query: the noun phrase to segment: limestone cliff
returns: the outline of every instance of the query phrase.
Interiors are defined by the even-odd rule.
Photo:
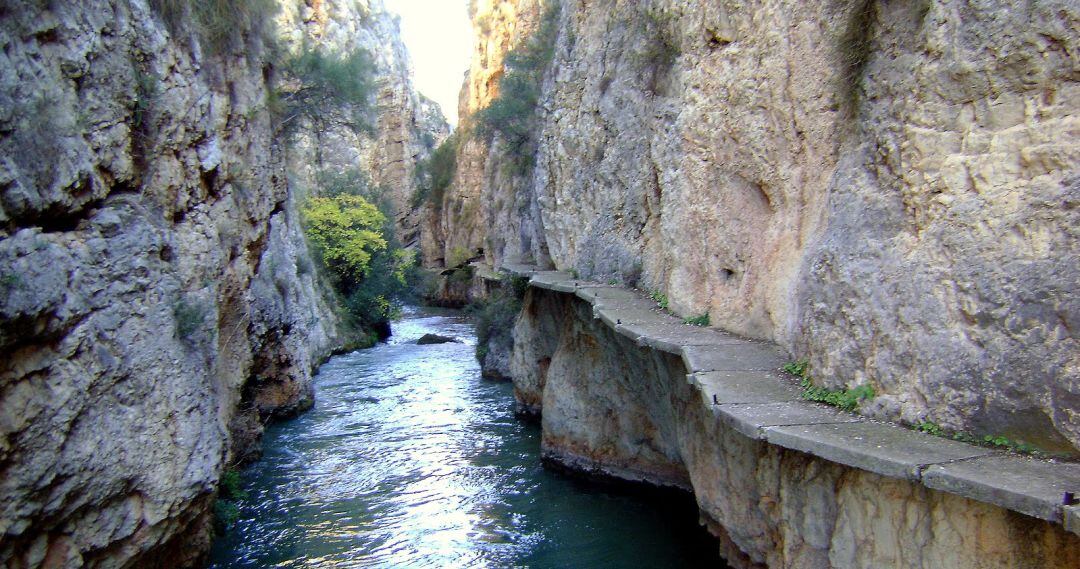
[[[199,560],[210,537],[210,509],[222,471],[254,455],[264,421],[297,413],[312,404],[312,368],[341,341],[337,317],[326,302],[299,227],[296,189],[289,180],[285,143],[277,136],[268,103],[275,62],[267,56],[274,29],[259,24],[258,11],[274,7],[266,2],[196,3],[136,0],[26,1],[0,5],[0,328],[0,565],[7,567],[187,566]],[[369,156],[360,150],[351,159],[371,160],[383,183],[403,194],[415,147],[416,98],[407,79],[407,60],[390,19],[354,17],[356,33],[366,32],[387,75],[378,96],[390,109],[378,116],[374,139],[405,141]]]
[[[685,317],[708,313],[713,324],[747,336],[774,340],[811,365],[814,378],[833,387],[871,384],[879,396],[862,411],[891,420],[936,422],[944,427],[1017,438],[1055,450],[1080,446],[1080,345],[1076,333],[1080,248],[1078,237],[1080,74],[1080,13],[1072,2],[882,2],[878,1],[788,2],[763,7],[735,1],[562,2],[553,60],[545,75],[537,117],[539,142],[531,171],[510,178],[497,136],[490,152],[475,140],[462,148],[455,190],[447,197],[438,234],[444,256],[457,247],[482,248],[494,266],[518,259],[567,269],[601,282],[616,281],[665,294],[673,311]],[[462,96],[463,114],[483,106],[504,67],[500,56],[535,23],[538,2],[476,2],[477,56]],[[524,12],[515,23],[500,15]]]
[[[420,214],[411,204],[417,187],[415,165],[449,134],[449,126],[436,104],[415,91],[412,81],[412,69],[408,53],[401,38],[398,16],[388,11],[381,0],[309,0],[304,2],[283,2],[279,21],[290,49],[298,49],[305,44],[330,53],[342,53],[357,49],[365,50],[373,56],[374,106],[365,118],[370,130],[333,127],[321,129],[309,124],[302,128],[290,157],[289,167],[296,184],[315,189],[317,173],[340,173],[355,170],[360,164],[371,185],[387,201],[397,227],[399,242],[408,247],[418,247]]]
[[[502,62],[508,52],[526,40],[536,27],[545,5],[542,0],[473,0],[469,5],[476,41],[475,51],[460,94],[459,115],[462,119],[456,174],[441,203],[428,212],[428,221],[422,236],[423,261],[428,266],[445,266],[463,258],[470,258],[488,247],[488,240],[515,234],[518,225],[534,218],[530,216],[500,216],[494,211],[504,209],[516,212],[516,204],[528,202],[514,197],[528,192],[529,182],[502,167],[504,160],[497,143],[475,134],[474,114],[489,105],[498,92],[499,79],[503,76]],[[495,231],[490,231],[490,223],[509,224]],[[510,203],[501,203],[509,195]]]

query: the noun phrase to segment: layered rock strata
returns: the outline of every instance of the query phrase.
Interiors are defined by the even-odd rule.
[[[462,170],[427,252],[482,248],[493,266],[521,260],[664,293],[680,316],[710,315],[712,322],[736,333],[777,342],[810,365],[815,378],[831,387],[872,386],[880,396],[864,410],[873,416],[1020,439],[1051,450],[1075,451],[1080,442],[1080,344],[1077,339],[1080,227],[1077,118],[1080,114],[1080,10],[1065,0],[1035,3],[935,1],[784,2],[766,7],[740,2],[606,0],[598,2],[564,2],[537,113],[539,143],[532,172],[517,175],[498,136],[489,148],[466,144],[459,155]],[[463,92],[463,116],[489,101],[507,49],[534,29],[540,2],[477,2],[477,56]],[[511,22],[501,16],[521,11],[525,16]]]
[[[575,280],[566,273],[539,272],[534,275],[514,331],[513,375],[516,396],[523,407],[542,415],[542,451],[545,458],[576,470],[688,489],[695,494],[704,521],[721,542],[721,553],[734,567],[1075,567],[1080,528],[1076,524],[1077,506],[1062,506],[1062,492],[1080,486],[1079,465],[1022,457],[935,437],[804,401],[796,384],[776,371],[788,357],[778,346],[683,324],[636,291]]]

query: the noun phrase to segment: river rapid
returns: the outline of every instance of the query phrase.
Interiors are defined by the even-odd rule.
[[[691,497],[588,482],[544,468],[540,460],[540,428],[515,417],[512,385],[482,379],[474,356],[475,338],[472,325],[457,311],[409,307],[387,344],[332,358],[318,370],[316,407],[297,419],[270,426],[264,437],[264,457],[241,474],[247,496],[240,503],[241,519],[213,545],[212,568],[492,567],[675,568],[721,565],[716,544],[699,525]],[[416,340],[427,332],[460,338],[460,343],[417,345]]]

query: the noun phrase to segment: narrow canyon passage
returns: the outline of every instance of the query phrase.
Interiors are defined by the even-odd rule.
[[[331,359],[316,376],[317,407],[297,419],[271,426],[264,435],[264,458],[242,473],[247,497],[241,504],[241,520],[215,543],[211,567],[665,567],[721,566],[714,540],[699,526],[691,497],[655,494],[588,484],[541,467],[539,427],[515,418],[511,384],[483,380],[474,356],[475,338],[472,325],[457,312],[426,308],[409,308],[388,343]],[[417,345],[416,340],[428,332],[459,338],[461,343]]]

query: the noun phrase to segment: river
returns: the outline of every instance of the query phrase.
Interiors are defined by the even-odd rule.
[[[717,545],[698,524],[691,497],[589,483],[541,467],[539,426],[515,418],[512,385],[482,380],[474,355],[475,338],[471,324],[456,311],[409,307],[388,343],[331,359],[318,370],[316,407],[299,418],[268,427],[264,439],[264,457],[241,474],[248,497],[240,502],[241,519],[214,543],[212,568],[492,567],[677,568],[720,565]],[[457,337],[463,342],[417,346],[416,339],[428,332]]]

